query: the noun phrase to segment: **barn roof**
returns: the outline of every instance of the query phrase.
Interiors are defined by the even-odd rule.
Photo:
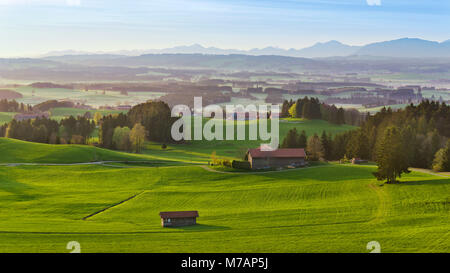
[[[304,158],[306,157],[305,150],[302,148],[291,148],[279,149],[272,151],[261,151],[260,147],[255,149],[249,149],[249,151],[248,151],[252,158],[264,158],[268,157],[275,158]]]
[[[195,217],[199,217],[198,211],[174,211],[170,212],[160,212],[160,217],[163,218],[180,218]]]

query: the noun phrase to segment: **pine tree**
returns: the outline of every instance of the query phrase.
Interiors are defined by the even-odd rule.
[[[298,141],[298,145],[297,143],[298,148],[306,148],[307,146],[307,136],[305,131],[303,129],[301,133],[299,136]]]
[[[386,183],[391,184],[396,182],[396,178],[401,176],[402,173],[409,173],[408,166],[409,168],[408,155],[405,151],[410,147],[405,147],[402,140],[402,135],[400,131],[397,127],[393,126],[386,129],[382,138],[379,143],[376,151],[377,159],[378,171],[373,173],[378,180],[387,180]]]
[[[316,134],[315,134],[308,139],[307,147],[308,159],[314,161],[321,159],[323,156],[323,149],[319,136]]]
[[[283,141],[281,148],[296,148],[298,143],[298,134],[296,128],[289,130],[287,135]]]
[[[343,108],[341,107],[340,107],[337,112],[336,123],[340,125],[340,124],[344,124],[345,122],[345,112]]]
[[[331,159],[331,145],[330,140],[327,135],[325,131],[324,130],[321,136],[321,143],[323,151],[323,155],[324,159],[329,160]]]

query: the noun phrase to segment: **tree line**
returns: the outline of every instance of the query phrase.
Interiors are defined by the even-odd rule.
[[[349,158],[360,158],[374,161],[378,163],[379,171],[376,176],[381,179],[386,179],[391,182],[410,167],[433,169],[437,171],[449,171],[450,145],[449,141],[450,133],[450,107],[443,103],[425,100],[418,105],[410,105],[401,110],[393,111],[389,108],[384,108],[373,116],[369,115],[358,129],[338,134],[332,136],[323,132],[320,137],[316,134],[308,138],[304,132],[298,133],[296,129],[289,131],[281,146],[285,148],[305,148],[311,159],[338,160]],[[388,174],[383,170],[392,169]]]
[[[95,122],[80,116],[76,118],[71,116],[68,118],[62,119],[60,122],[50,119],[44,117],[40,118],[18,121],[14,119],[10,122],[0,127],[0,136],[33,142],[53,144],[85,144],[90,137],[95,127]]]
[[[14,120],[0,127],[0,136],[34,142],[54,144],[87,144],[92,142],[90,140],[95,128],[98,127],[98,143],[92,143],[105,148],[127,151],[141,152],[144,144],[145,140],[167,143],[172,141],[170,133],[171,127],[177,118],[171,117],[171,111],[169,107],[166,103],[159,101],[150,101],[135,106],[126,114],[122,113],[104,116],[97,112],[91,120],[90,114],[76,117],[71,116],[60,121],[44,118],[39,118],[20,121]]]
[[[137,152],[141,150],[145,139],[152,141],[165,143],[172,142],[171,133],[170,135],[172,124],[178,119],[175,117],[171,117],[171,111],[167,103],[160,101],[150,101],[135,106],[126,114],[111,115],[106,116],[101,120],[99,130],[99,145],[104,148],[128,151],[133,150]]]
[[[309,119],[322,119],[327,121],[333,124],[345,124],[354,125],[358,126],[365,120],[366,114],[361,113],[355,109],[350,109],[346,110],[342,108],[343,107],[338,108],[334,105],[329,105],[320,102],[319,98],[311,98],[305,97],[296,101],[290,100],[285,100],[282,105],[281,110],[280,117],[304,118]]]
[[[18,103],[17,101],[13,100],[1,99],[0,102],[0,112],[19,112],[23,113],[25,112],[29,112],[33,110],[32,106],[27,104],[27,105],[23,103]]]

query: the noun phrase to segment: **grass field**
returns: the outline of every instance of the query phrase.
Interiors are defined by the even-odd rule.
[[[191,163],[207,163],[213,150],[221,157],[237,158],[240,151],[247,147],[257,147],[260,141],[225,141],[219,142],[195,141],[190,144],[169,145],[168,149],[161,149],[161,144],[149,143],[145,154],[139,155],[106,150],[89,146],[69,145],[47,145],[0,138],[0,176],[0,252],[70,252],[66,248],[68,241],[79,241],[82,252],[368,252],[366,246],[369,241],[379,241],[382,252],[450,252],[450,174],[415,171],[401,178],[402,184],[385,185],[375,180],[372,174],[376,167],[372,165],[362,166],[330,164],[322,164],[309,168],[271,172],[226,172],[222,169],[212,169]],[[200,215],[197,226],[179,228],[161,228],[158,212],[173,210],[198,210]],[[325,130],[334,133],[354,128],[343,126],[334,126],[322,121],[290,119],[279,123],[282,136],[292,127],[307,131],[308,135]],[[44,165],[38,163],[66,164],[110,160],[122,162],[100,164]],[[4,163],[26,163],[35,165],[13,165]]]
[[[0,126],[6,123],[10,122],[17,113],[11,112],[0,112]]]
[[[201,141],[192,141],[187,144],[168,145],[167,149],[161,149],[161,144],[157,143],[149,143],[144,153],[149,155],[173,158],[179,160],[196,163],[205,163],[211,160],[211,153],[215,152],[218,158],[237,159],[242,159],[248,148],[257,148],[263,143],[268,143],[268,141],[254,140],[209,141],[203,140]],[[334,125],[322,120],[285,119],[281,119],[279,125],[279,138],[281,143],[290,129],[296,128],[299,133],[304,130],[309,137],[316,133],[320,135],[324,130],[328,133],[335,134],[354,129],[357,127],[346,125]],[[257,121],[245,121],[246,125],[246,134],[248,137],[249,123]],[[224,132],[226,131],[226,127],[224,127]],[[270,121],[268,127],[270,129]]]
[[[89,110],[74,108],[66,108],[62,107],[60,108],[54,108],[50,110],[50,114],[51,114],[50,118],[53,119],[60,121],[58,120],[72,116],[76,117],[78,116],[82,116],[87,112],[91,113],[91,117],[93,118],[94,114],[97,112],[101,113],[104,117],[105,115],[114,114],[125,113],[128,111],[124,110]]]
[[[70,241],[79,241],[82,252],[368,252],[365,245],[372,240],[380,242],[382,252],[449,252],[450,241],[449,202],[450,178],[414,172],[404,177],[401,184],[380,186],[371,175],[373,166],[327,165],[321,167],[280,172],[247,174],[234,173],[230,174],[210,172],[198,166],[150,168],[123,168],[100,166],[34,166],[0,167],[0,252],[68,252],[65,245]],[[180,228],[161,228],[158,212],[170,210],[199,210],[198,226]],[[135,195],[133,199],[111,208],[85,220],[82,218]]]
[[[41,163],[64,164],[104,161],[145,161],[158,162],[177,163],[174,159],[158,157],[150,155],[146,155],[125,153],[109,150],[83,145],[51,145],[28,142],[4,138],[0,138],[0,148],[1,154],[0,159],[0,163]]]
[[[107,105],[114,106],[118,104],[135,104],[142,103],[150,99],[155,99],[164,95],[166,93],[158,92],[129,92],[127,96],[119,93],[121,92],[98,90],[91,90],[87,91],[74,89],[54,88],[36,88],[29,86],[23,86],[13,89],[22,94],[23,98],[16,100],[20,102],[33,105],[49,100],[72,100],[78,102],[82,102],[88,105],[96,107]]]
[[[0,150],[4,151],[2,157],[0,157],[0,163],[73,163],[99,161],[131,161],[135,160],[154,161],[165,161],[187,163],[200,163],[204,164],[211,160],[211,156],[212,152],[216,152],[217,157],[221,158],[236,159],[242,159],[248,148],[254,148],[265,142],[257,140],[229,141],[193,141],[186,144],[178,144],[168,145],[167,149],[162,149],[160,143],[148,143],[144,154],[136,155],[138,154],[123,153],[82,145],[46,145],[21,141],[10,139],[0,138]],[[353,126],[343,125],[333,125],[321,120],[309,120],[291,119],[286,122],[280,122],[280,137],[283,138],[291,128],[297,128],[298,131],[305,130],[309,136],[315,133],[319,134],[324,130],[333,134],[353,129]],[[246,123],[246,130],[248,131],[248,120]]]

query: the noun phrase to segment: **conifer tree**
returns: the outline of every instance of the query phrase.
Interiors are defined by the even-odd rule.
[[[397,127],[394,126],[386,128],[386,129],[377,147],[376,152],[377,159],[376,160],[378,167],[378,171],[373,173],[378,180],[387,180],[386,183],[391,184],[396,182],[396,178],[401,176],[402,173],[407,173],[411,172],[408,170],[409,164],[408,155],[406,152],[406,148],[402,140],[402,135],[400,131]]]

